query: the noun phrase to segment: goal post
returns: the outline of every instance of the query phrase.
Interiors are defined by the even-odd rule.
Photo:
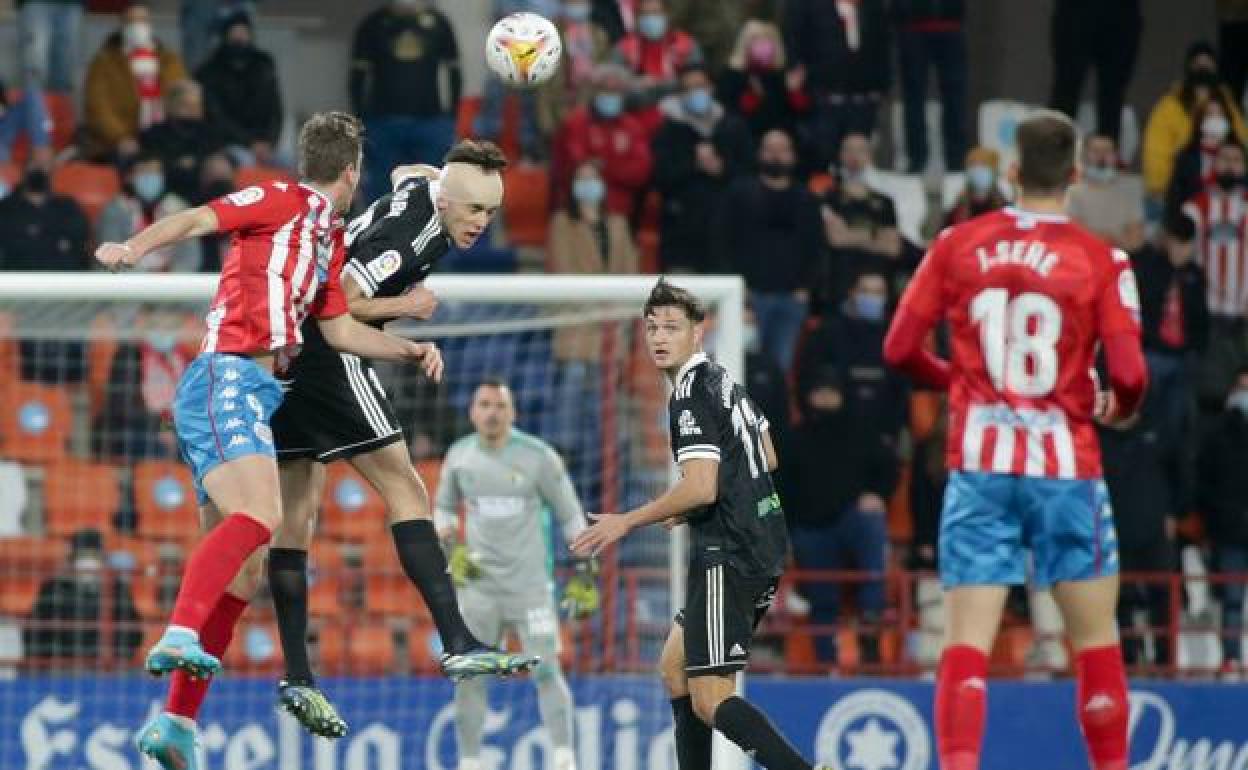
[[[482,376],[503,375],[516,394],[520,425],[563,451],[587,511],[623,511],[655,496],[675,477],[666,438],[666,388],[645,355],[639,314],[658,276],[434,274],[425,283],[439,298],[438,313],[429,321],[392,323],[395,333],[440,342],[448,368],[439,399],[453,430],[463,435],[468,395]],[[0,435],[0,465],[17,465],[31,494],[14,542],[68,540],[72,529],[90,521],[88,497],[103,488],[83,477],[55,486],[63,464],[115,473],[117,510],[105,520],[107,548],[135,550],[139,564],[108,563],[134,587],[144,644],[166,619],[169,576],[143,564],[169,544],[151,532],[142,503],[145,466],[156,465],[100,414],[110,410],[109,393],[140,404],[153,393],[126,368],[98,364],[96,348],[145,344],[145,318],[174,310],[202,334],[202,318],[217,287],[216,274],[5,273],[0,280],[0,377],[63,394],[67,434],[49,456],[4,456],[10,440]],[[313,550],[313,655],[358,730],[357,742],[336,748],[340,770],[390,770],[385,757],[418,754],[430,770],[454,768],[449,688],[429,676],[436,653],[418,611],[408,609],[410,589],[389,557],[381,575],[367,573],[372,544],[361,542],[344,510],[369,511],[369,491],[330,468],[321,533]],[[631,536],[604,561],[604,607],[598,616],[565,632],[565,662],[575,695],[579,770],[662,769],[671,756],[670,717],[654,666],[672,611],[683,604],[688,535],[681,526],[670,537],[657,527]],[[128,752],[119,732],[156,706],[157,689],[139,679],[133,657],[72,662],[35,660],[11,641],[39,624],[11,592],[0,612],[0,669],[14,678],[0,677],[0,766],[25,766],[35,749],[19,736],[73,730],[79,740],[48,748],[89,764],[84,750]],[[226,661],[230,677],[214,689],[211,729],[205,734],[206,768],[228,766],[232,757],[273,754],[280,770],[321,767],[324,752],[274,715],[268,684],[280,664],[266,598],[255,601]],[[542,767],[543,741],[531,686],[523,680],[492,688],[486,743],[497,767]],[[744,381],[744,284],[739,276],[678,276],[667,279],[697,295],[712,314],[707,351],[738,381]],[[378,367],[405,430],[427,419],[416,367]],[[28,592],[61,565],[8,551],[0,505],[0,582]],[[580,331],[601,346],[569,365],[562,346]],[[717,737],[716,770],[746,768],[745,756]],[[57,423],[55,410],[29,413],[36,431]],[[335,587],[332,597],[315,587],[317,572]],[[377,604],[376,586],[403,593]],[[61,522],[66,501],[84,521]],[[135,368],[145,366],[151,355],[134,353]],[[179,519],[177,526],[194,531],[194,519]],[[111,531],[129,516],[129,530]],[[0,399],[13,395],[0,382]],[[184,544],[189,531],[169,539]]]

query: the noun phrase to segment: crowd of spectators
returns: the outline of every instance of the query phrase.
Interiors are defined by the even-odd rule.
[[[930,569],[944,474],[939,455],[945,429],[937,395],[915,392],[880,360],[880,342],[896,300],[922,255],[924,235],[904,232],[902,203],[881,182],[881,116],[893,99],[901,104],[905,172],[917,175],[938,167],[962,182],[933,223],[950,226],[1008,205],[1013,193],[1000,155],[968,132],[966,9],[963,0],[738,0],[494,0],[495,15],[532,10],[557,20],[566,55],[556,79],[538,89],[515,93],[488,79],[481,99],[465,99],[456,32],[446,16],[427,0],[389,0],[371,5],[350,40],[349,104],[368,128],[362,202],[384,193],[392,166],[438,162],[461,126],[504,143],[520,168],[540,168],[550,187],[543,264],[552,273],[738,273],[748,288],[747,377],[776,431],[797,566],[815,570],[856,568],[879,574],[896,563]],[[1094,70],[1095,129],[1082,146],[1082,176],[1069,193],[1069,216],[1130,255],[1137,272],[1152,391],[1137,423],[1104,435],[1108,485],[1115,503],[1124,570],[1175,571],[1180,549],[1212,540],[1211,569],[1238,573],[1248,565],[1248,491],[1242,470],[1248,439],[1248,130],[1243,114],[1248,10],[1235,2],[1219,2],[1219,47],[1197,40],[1186,49],[1178,79],[1146,116],[1139,174],[1119,152],[1125,94],[1134,72],[1142,25],[1139,0],[1057,1],[1052,13],[1052,106],[1074,114]],[[76,52],[83,2],[18,2],[20,89],[0,92],[0,159],[21,170],[15,188],[0,200],[0,270],[88,270],[90,243],[125,238],[153,220],[227,192],[248,168],[286,175],[280,140],[285,119],[277,62],[255,44],[255,3],[182,2],[179,47],[156,38],[146,3],[128,4],[115,29],[81,71]],[[117,377],[145,385],[109,395],[99,420],[118,420],[109,431],[122,445],[96,448],[101,453],[167,457],[171,447],[143,439],[162,418],[160,380],[187,362],[165,318],[146,318],[144,339],[116,356]],[[595,390],[604,342],[596,332],[569,328],[554,333],[551,347],[557,394],[548,412],[551,432],[587,436],[597,433],[558,408],[565,395]],[[879,661],[877,626],[889,612],[882,579],[857,584],[861,661]],[[151,272],[213,271],[220,266],[219,243],[205,241],[150,255],[139,268]],[[1123,625],[1165,626],[1171,595],[1154,585],[1127,585],[1121,609]],[[55,181],[62,168],[85,161],[116,172],[117,187],[92,207]],[[1223,658],[1229,676],[1241,669],[1242,586],[1222,589]],[[843,616],[843,592],[827,582],[801,582],[814,624],[831,626]],[[69,143],[60,145],[49,127],[51,103],[81,80],[82,111]],[[1146,646],[1131,635],[1131,659],[1165,664],[1174,654],[1161,638]],[[940,107],[940,148],[928,148],[928,82],[934,72]],[[837,660],[835,638],[825,634],[815,644],[819,661]],[[567,445],[572,462],[590,451]]]

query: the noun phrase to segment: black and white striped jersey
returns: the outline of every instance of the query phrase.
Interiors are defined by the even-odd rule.
[[[677,463],[693,459],[710,459],[718,462],[717,496],[715,502],[687,516],[691,530],[690,560],[698,568],[727,562],[745,576],[774,577],[782,573],[788,546],[786,527],[780,501],[768,467],[762,436],[769,425],[740,384],[735,383],[722,367],[710,361],[704,353],[697,353],[682,367],[669,402],[669,426],[672,452]]]
[[[347,225],[345,237],[347,257],[341,278],[345,281],[349,275],[367,297],[392,297],[400,295],[426,278],[436,264],[449,250],[451,243],[437,210],[435,200],[435,184],[424,176],[410,176],[401,180],[392,192],[378,199]],[[304,347],[300,357],[316,357],[333,352],[313,322],[303,325]],[[390,318],[368,322],[379,328]]]

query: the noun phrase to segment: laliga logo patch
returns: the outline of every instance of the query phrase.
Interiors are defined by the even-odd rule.
[[[375,282],[380,283],[396,273],[400,269],[402,261],[401,256],[397,250],[388,250],[366,264],[366,269]]]
[[[931,748],[927,725],[913,705],[901,697],[882,689],[865,689],[844,697],[827,712],[820,724],[816,738],[816,760],[835,770],[928,770]]]
[[[240,207],[251,205],[260,201],[264,196],[264,190],[258,186],[251,186],[225,196],[226,200],[233,205]]]

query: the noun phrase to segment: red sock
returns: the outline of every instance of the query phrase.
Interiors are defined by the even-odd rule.
[[[1076,665],[1077,687],[1077,716],[1094,770],[1128,770],[1128,687],[1120,646],[1115,644],[1084,650],[1078,654]]]
[[[241,513],[232,513],[207,534],[194,550],[188,560],[172,615],[171,624],[203,632],[206,621],[247,558],[271,539],[271,531],[256,519]]]
[[[202,647],[209,653],[219,657],[224,654],[232,638],[235,626],[249,603],[227,592],[221,598],[205,623],[200,636]],[[211,680],[192,678],[186,671],[178,670],[173,673],[166,705],[167,712],[195,720],[204,700]]]
[[[935,728],[941,770],[978,770],[985,721],[987,658],[982,651],[967,645],[956,645],[944,649],[939,667],[935,695]]]

